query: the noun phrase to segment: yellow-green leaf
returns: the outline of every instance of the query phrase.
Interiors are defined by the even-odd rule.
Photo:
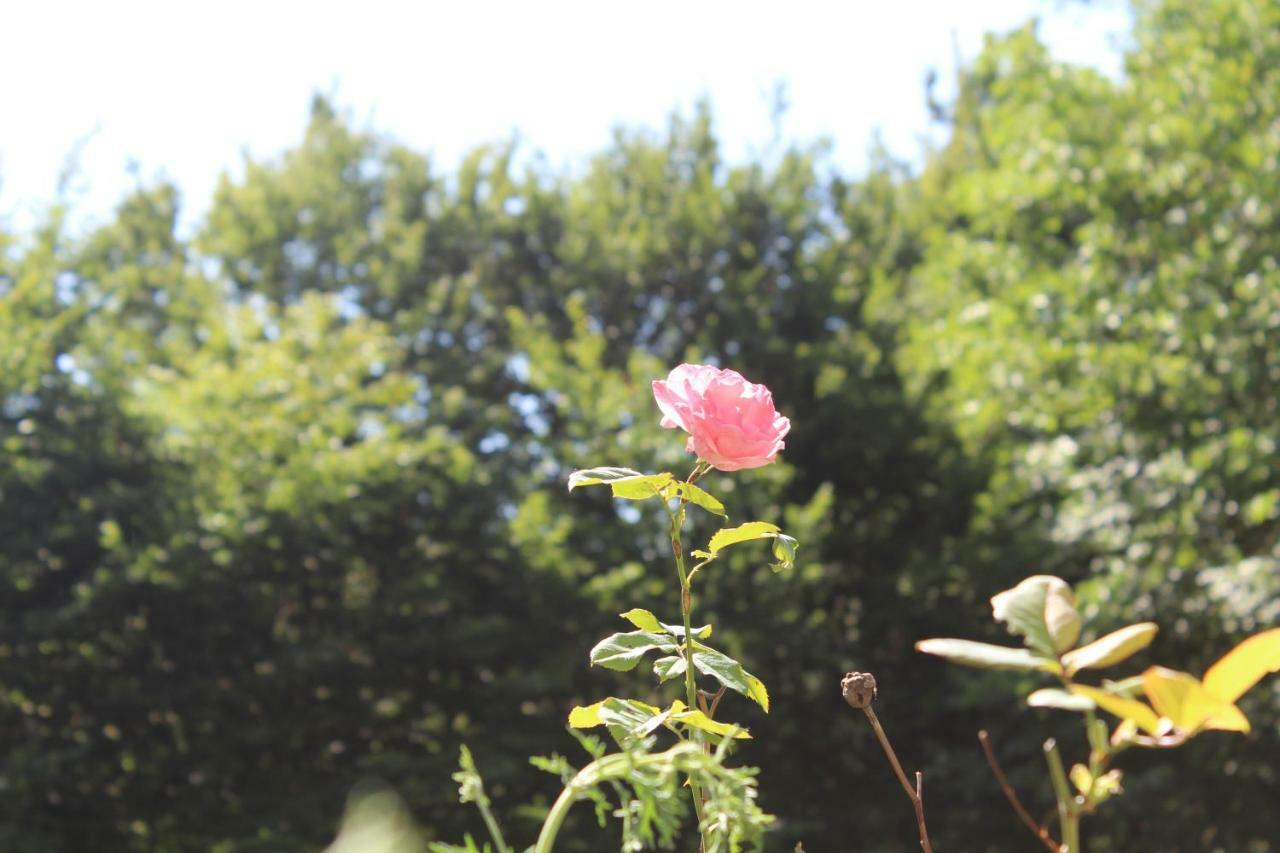
[[[605,700],[587,706],[575,706],[571,711],[568,718],[568,725],[574,728],[589,728],[603,724],[598,715]]]
[[[710,555],[715,556],[725,548],[738,543],[766,538],[770,538],[781,530],[778,526],[768,522],[754,521],[732,528],[722,529],[712,536],[708,548]]]
[[[1280,671],[1280,628],[1275,628],[1252,636],[1235,647],[1209,669],[1202,682],[1207,691],[1215,697],[1227,702],[1234,702],[1265,675]]]
[[[666,486],[663,492],[663,496],[668,499],[675,498],[681,498],[723,518],[728,519],[727,513],[722,502],[712,495],[694,484],[681,481],[675,481]]]
[[[1245,732],[1251,731],[1249,722],[1235,705],[1211,694],[1200,681],[1190,674],[1161,667],[1152,667],[1143,673],[1143,689],[1153,708],[1177,729],[1193,733],[1201,728]]]
[[[731,724],[713,720],[700,710],[688,710],[682,701],[674,700],[669,712],[671,720],[723,737],[731,735],[736,739],[750,739],[751,735],[745,728]]]
[[[614,497],[632,500],[641,500],[662,496],[664,488],[674,480],[673,475],[667,472],[649,475],[623,468],[604,467],[576,471],[571,474],[568,480],[569,491],[587,485],[610,485]]]
[[[746,695],[750,698],[758,703],[767,714],[769,711],[769,696],[764,683],[758,678],[747,672],[747,679],[748,689]]]
[[[628,620],[636,627],[643,631],[655,633],[664,633],[663,627],[654,614],[647,610],[639,608],[635,608],[619,615]]]
[[[1111,694],[1097,688],[1083,685],[1072,685],[1069,690],[1075,694],[1089,698],[1098,706],[1121,719],[1131,721],[1148,733],[1154,735],[1159,733],[1160,723],[1158,715],[1147,705],[1137,700]]]
[[[1068,677],[1085,668],[1104,668],[1123,661],[1149,645],[1158,631],[1158,627],[1155,623],[1145,622],[1128,626],[1108,634],[1086,645],[1068,652],[1062,658]]]
[[[1086,795],[1089,793],[1093,785],[1093,777],[1089,770],[1086,766],[1076,763],[1070,770],[1069,777],[1079,792]]]

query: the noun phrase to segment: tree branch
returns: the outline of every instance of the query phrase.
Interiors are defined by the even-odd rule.
[[[841,683],[843,695],[849,705],[865,713],[899,781],[912,804],[916,817],[921,848],[926,853],[933,853],[926,826],[922,796],[922,773],[917,771],[915,788],[911,785],[884,730],[871,706],[871,702],[877,692],[875,678],[869,673],[847,673]]]
[[[1052,853],[1059,853],[1059,844],[1053,840],[1045,827],[1037,824],[1022,804],[1016,792],[1008,781],[995,756],[989,741],[987,730],[979,730],[978,737],[987,761],[998,783],[1006,798],[1018,816],[1031,832],[1037,836]]]

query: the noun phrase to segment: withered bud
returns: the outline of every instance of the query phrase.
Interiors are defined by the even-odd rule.
[[[843,678],[841,684],[843,695],[846,701],[852,708],[860,710],[869,707],[877,692],[875,678],[871,673],[849,672]]]

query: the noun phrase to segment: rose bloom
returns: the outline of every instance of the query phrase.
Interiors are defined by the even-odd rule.
[[[760,467],[771,463],[785,446],[783,440],[790,428],[790,420],[777,414],[769,389],[763,385],[751,383],[735,371],[704,365],[682,364],[672,370],[666,380],[654,380],[653,385],[654,396],[664,416],[660,425],[666,428],[681,428],[690,434],[685,448],[721,471],[732,471]]]

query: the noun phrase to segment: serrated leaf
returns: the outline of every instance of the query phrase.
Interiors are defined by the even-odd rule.
[[[678,645],[674,639],[662,634],[644,631],[612,634],[593,647],[590,653],[590,663],[617,671],[631,671],[645,654],[651,651],[674,652],[678,650]]]
[[[610,483],[614,497],[629,500],[643,500],[662,496],[663,489],[674,479],[670,472],[615,480]]]
[[[1074,597],[1069,586],[1059,578],[1046,575],[1037,575],[1025,579],[1013,588],[999,593],[991,599],[994,618],[1007,626],[1012,633],[1022,636],[1030,648],[1047,656],[1053,657],[1071,647],[1078,638],[1080,627],[1079,617],[1074,604]]]
[[[606,467],[576,471],[571,474],[568,481],[569,492],[579,487],[591,485],[610,485],[613,497],[631,500],[641,500],[662,496],[663,489],[675,479],[670,473],[651,474],[647,475],[630,469]]]
[[[598,713],[604,704],[603,700],[588,706],[575,706],[570,712],[568,719],[569,726],[575,728],[591,728],[602,724]]]
[[[601,725],[621,725],[630,729],[638,729],[654,716],[660,713],[660,709],[637,700],[623,699],[610,697],[588,706],[577,706],[570,712],[568,720],[570,726],[574,728],[589,728]]]
[[[762,682],[744,669],[739,662],[716,650],[695,642],[695,649],[693,654],[694,666],[698,671],[715,679],[728,688],[740,693],[756,702],[768,713],[769,707],[769,698]]]
[[[1098,688],[1082,685],[1072,685],[1069,692],[1090,698],[1096,705],[1123,720],[1130,721],[1150,734],[1154,735],[1160,732],[1160,719],[1154,710],[1140,701],[1122,696],[1114,695]]]
[[[716,556],[721,550],[735,544],[766,538],[771,538],[781,530],[778,526],[767,522],[753,521],[731,528],[722,529],[713,535],[708,546],[709,556]]]
[[[687,662],[683,656],[675,656],[663,657],[654,661],[653,670],[659,679],[660,683],[683,675],[687,667]]]
[[[1051,708],[1079,712],[1093,710],[1097,705],[1087,696],[1073,694],[1059,688],[1046,688],[1034,691],[1027,698],[1027,703],[1030,707]]]
[[[711,624],[692,628],[693,637],[700,640],[705,639],[711,636],[713,632],[713,626]],[[683,626],[664,623],[662,623],[662,628],[667,632],[674,636],[679,640],[683,640],[685,634]]]
[[[1083,669],[1090,668],[1098,669],[1108,667],[1125,660],[1148,646],[1158,631],[1156,623],[1144,622],[1121,628],[1077,649],[1067,652],[1062,659],[1067,675],[1070,676]]]
[[[589,485],[608,484],[621,479],[644,476],[642,473],[631,469],[614,467],[600,467],[596,468],[578,470],[571,473],[568,479],[568,491],[572,491],[576,488]]]
[[[1007,647],[961,639],[937,638],[917,642],[915,647],[919,651],[944,658],[952,662],[974,667],[992,669],[1034,670],[1055,671],[1059,665],[1050,657],[1037,654],[1029,649]]]
[[[670,711],[670,720],[722,737],[732,734],[735,739],[750,739],[750,734],[745,728],[731,724],[713,720],[700,710],[689,710],[680,700],[675,700],[672,704]]]
[[[1265,675],[1280,671],[1280,627],[1254,635],[1242,642],[1208,669],[1203,681],[1204,686],[1213,696],[1228,702],[1234,702]]]
[[[653,633],[662,633],[664,629],[653,613],[647,610],[639,608],[634,608],[619,615],[628,620],[638,629]]]
[[[1155,711],[1168,720],[1179,730],[1193,732],[1203,728],[1247,733],[1251,730],[1249,722],[1233,703],[1219,698],[1210,693],[1200,681],[1190,674],[1156,666],[1143,672],[1143,690]]]
[[[758,678],[748,673],[747,675],[748,689],[747,696],[760,705],[765,712],[769,713],[770,703],[769,694],[763,682]]]
[[[698,506],[709,512],[722,517],[728,520],[728,516],[723,504],[720,500],[696,485],[681,481],[676,481],[665,487],[663,496],[668,499],[675,498],[680,498]]]

